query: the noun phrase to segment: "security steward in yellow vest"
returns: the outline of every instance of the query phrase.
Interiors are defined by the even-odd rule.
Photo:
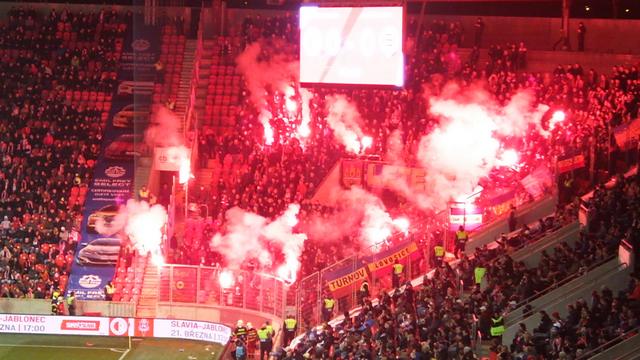
[[[66,300],[68,312],[70,316],[75,316],[76,314],[76,303],[75,292],[71,291]]]
[[[404,270],[404,266],[397,260],[396,260],[393,265],[392,276],[392,284],[393,288],[398,288],[400,285],[401,277],[403,274]]]
[[[266,320],[265,323],[266,323],[266,327],[269,332],[269,333],[273,338],[275,335],[275,331],[271,324],[270,325],[270,320]]]
[[[144,201],[149,202],[150,193],[146,186],[142,186],[139,190],[138,192],[139,198],[140,201]]]
[[[270,353],[272,349],[272,338],[273,334],[267,327],[266,323],[257,331],[260,344],[260,360],[268,359]]]
[[[111,301],[115,292],[115,287],[112,283],[111,281],[104,287],[105,297],[106,301]]]
[[[439,267],[442,263],[444,259],[445,254],[445,250],[443,246],[439,244],[434,247],[434,265]]]
[[[330,294],[323,300],[322,315],[323,322],[328,322],[331,318],[334,308],[335,304],[335,300],[333,298],[331,294]]]
[[[467,241],[469,236],[463,226],[459,226],[459,228],[456,234],[455,250],[454,251],[456,258],[460,258],[458,257],[463,253],[464,253]]]
[[[294,317],[293,315],[288,315],[284,322],[283,328],[285,329],[284,334],[283,343],[283,347],[284,347],[288,346],[295,336],[296,335],[297,327],[297,321]]]
[[[492,338],[501,338],[503,334],[505,331],[504,321],[503,316],[496,313],[491,319],[491,324],[490,333]]]

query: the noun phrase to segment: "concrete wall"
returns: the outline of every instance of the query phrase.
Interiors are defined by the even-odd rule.
[[[565,242],[570,246],[573,246],[579,237],[580,229],[580,224],[576,221],[559,229],[536,242],[512,254],[512,259],[517,262],[522,261],[529,268],[535,267],[539,264],[543,251],[549,254],[552,254],[554,249]]]
[[[553,195],[549,195],[532,203],[527,204],[520,207],[516,210],[517,220],[518,224],[529,224],[542,218],[552,214],[555,210],[557,202],[557,196]],[[470,239],[466,246],[465,253],[470,256],[474,253],[476,248],[484,246],[494,241],[503,233],[508,233],[508,215],[506,215],[483,227],[481,231],[471,235]]]
[[[113,317],[131,317],[135,316],[135,304],[131,303],[126,303],[102,301],[77,301],[77,315],[81,315],[88,313],[100,314],[100,316]],[[0,298],[0,313],[29,314],[34,314],[51,315],[51,304],[50,300],[44,299],[24,299]]]
[[[27,314],[51,314],[51,308],[50,301],[41,299],[20,299],[4,298],[0,298],[0,313]]]

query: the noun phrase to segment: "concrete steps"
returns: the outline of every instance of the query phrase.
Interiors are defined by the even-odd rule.
[[[143,186],[149,186],[149,181],[151,170],[153,158],[151,157],[139,157],[136,162],[136,165],[134,181],[134,192],[137,196],[137,191]]]
[[[186,40],[183,63],[178,91],[176,98],[176,103],[175,114],[181,119],[185,118],[186,109],[189,100],[195,55],[197,44],[196,40]]]
[[[158,267],[153,264],[149,260],[145,269],[145,272],[143,284],[136,312],[136,317],[146,318],[155,317],[160,283]]]

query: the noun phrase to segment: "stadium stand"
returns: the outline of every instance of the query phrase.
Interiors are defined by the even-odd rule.
[[[75,13],[67,11],[40,13],[30,7],[14,7],[1,25],[0,46],[2,61],[0,65],[2,101],[0,107],[2,117],[3,189],[1,197],[3,224],[2,285],[0,297],[49,298],[54,289],[65,289],[75,248],[82,209],[96,158],[100,150],[102,133],[111,104],[110,95],[115,85],[114,80],[125,27],[123,20],[127,15],[106,11],[95,13]]]

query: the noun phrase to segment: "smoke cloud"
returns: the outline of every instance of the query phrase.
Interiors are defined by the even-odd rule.
[[[409,179],[404,173],[398,174],[399,169],[406,169],[406,165],[404,159],[404,144],[402,140],[402,132],[399,130],[394,130],[389,137],[387,141],[387,152],[384,158],[387,162],[390,162],[392,166],[385,166],[380,175],[384,183],[398,194],[402,196],[421,209],[427,209],[432,207],[432,202],[427,194],[418,191],[410,186]]]
[[[277,43],[273,45],[275,49],[264,47],[259,41],[251,44],[237,57],[236,61],[239,71],[244,77],[249,93],[251,101],[259,113],[258,119],[263,126],[264,130],[264,137],[267,145],[273,144],[274,138],[274,131],[270,123],[274,115],[269,111],[268,97],[271,91],[278,91],[285,95],[285,101],[290,102],[291,91],[296,92],[290,85],[297,84],[299,63],[287,56],[285,52],[276,51],[280,47]],[[266,54],[267,50],[274,50]]]
[[[362,121],[361,116],[355,104],[351,102],[343,95],[331,95],[326,98],[327,120],[329,127],[333,130],[335,138],[344,145],[347,151],[358,154],[371,145],[371,138],[364,135],[361,127]]]
[[[363,249],[378,245],[397,232],[406,232],[408,226],[406,219],[393,219],[380,199],[376,196],[359,187],[353,187],[348,190],[338,189],[334,192],[336,199],[336,206],[337,211],[329,216],[316,215],[310,218],[303,228],[310,237],[326,242],[341,242],[345,237],[356,235],[359,241],[358,246]]]
[[[293,281],[300,267],[299,258],[305,241],[308,237],[303,233],[297,233],[293,231],[298,221],[297,216],[301,207],[297,204],[290,204],[284,213],[272,221],[259,215],[235,207],[228,210],[225,215],[226,221],[226,232],[215,234],[211,241],[211,248],[224,255],[230,268],[238,268],[246,259],[255,258],[263,267],[271,267],[275,261],[273,254],[279,249],[284,256],[284,270],[278,270],[279,276],[286,276],[289,280]]]
[[[180,132],[181,121],[176,114],[164,106],[156,105],[153,109],[151,116],[149,125],[146,130],[144,138],[147,146],[152,149],[157,146],[162,147],[183,146],[183,138]]]
[[[128,237],[138,252],[142,255],[151,255],[153,261],[157,264],[163,263],[161,247],[163,238],[163,230],[168,218],[165,208],[159,204],[151,205],[145,201],[138,201],[134,199],[129,199],[125,205],[120,207],[118,212],[108,223],[103,217],[99,217],[96,222],[96,231],[101,234],[110,236],[123,231]]]
[[[429,112],[440,119],[440,125],[429,134],[421,138],[417,157],[421,165],[426,168],[426,187],[429,191],[428,195],[432,208],[444,208],[448,201],[473,192],[481,178],[487,176],[498,163],[503,151],[501,140],[504,136],[523,137],[532,125],[538,126],[539,120],[545,110],[544,106],[534,107],[534,95],[529,91],[522,91],[513,96],[506,105],[502,106],[493,101],[489,93],[477,87],[462,91],[456,84],[448,84],[439,97],[430,97],[426,93],[426,99],[429,105]]]

